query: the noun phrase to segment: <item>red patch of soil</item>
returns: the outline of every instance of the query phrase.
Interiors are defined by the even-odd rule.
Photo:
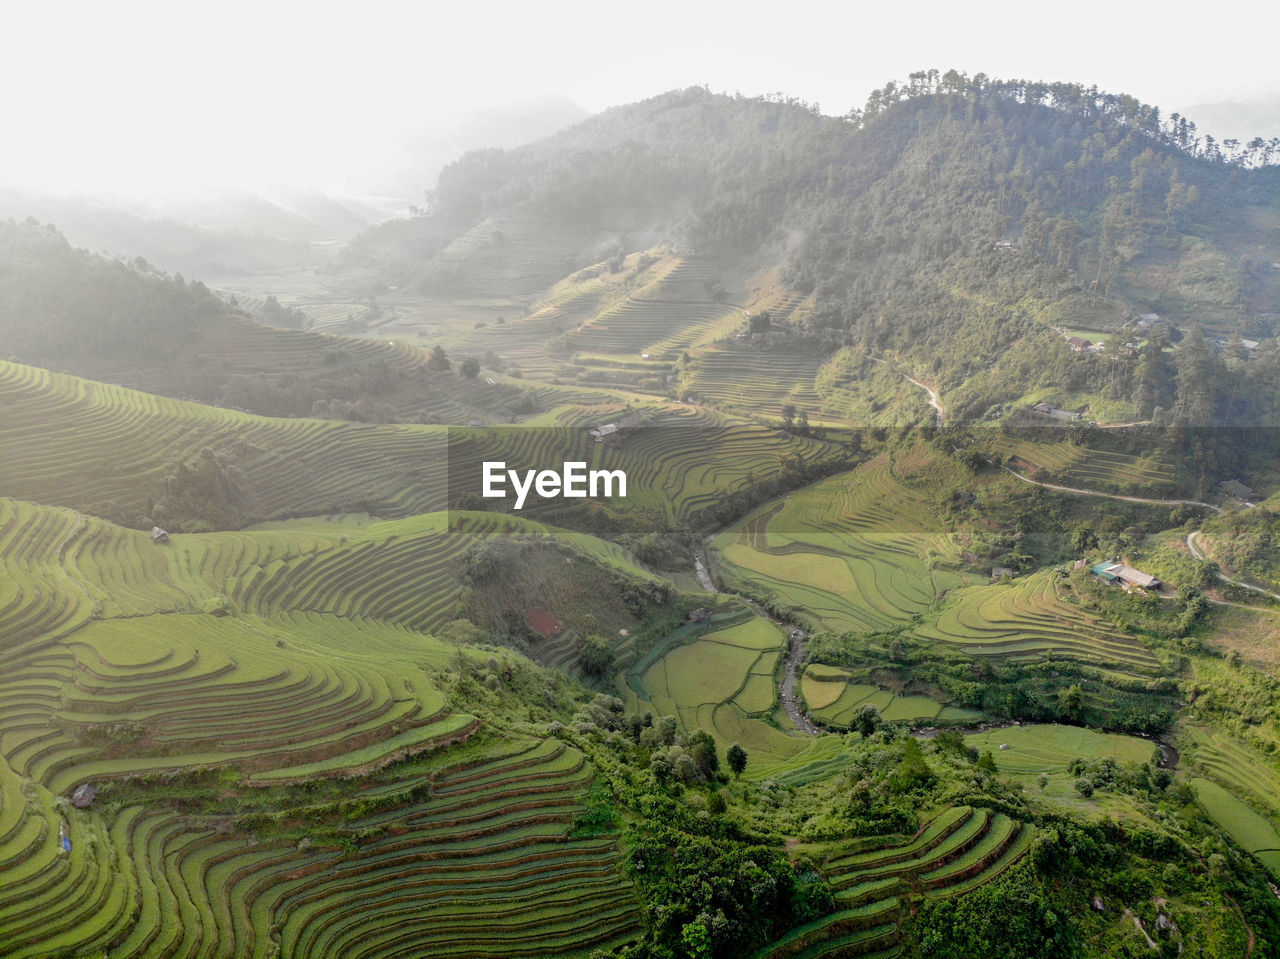
[[[555,636],[563,630],[564,624],[552,614],[544,609],[536,608],[530,610],[527,617],[529,625],[534,631],[544,636]]]

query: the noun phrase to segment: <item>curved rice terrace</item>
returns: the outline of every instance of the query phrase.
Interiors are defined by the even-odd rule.
[[[326,582],[320,560],[413,539],[413,521],[365,526],[292,523],[273,530],[182,536],[159,548],[141,534],[65,511],[0,499],[5,578],[0,723],[0,859],[6,866],[0,909],[8,956],[47,955],[47,949],[110,949],[113,955],[417,955],[426,942],[435,954],[477,956],[570,955],[635,937],[640,920],[612,833],[578,839],[573,835],[593,773],[581,754],[552,740],[493,741],[477,748],[452,746],[478,734],[480,722],[448,708],[434,676],[460,663],[463,652],[397,623],[420,620],[445,581],[443,572],[402,575],[427,558],[447,570],[449,551],[438,543],[389,565],[365,562]],[[268,791],[387,768],[372,818],[348,817],[337,827],[340,844],[254,841],[228,819],[205,826],[160,806],[130,806],[128,782],[138,777],[219,776],[218,782]],[[534,522],[462,514],[452,535],[464,543],[499,535],[546,538]],[[60,797],[90,780],[101,787],[125,783],[120,806],[106,817],[70,809]],[[200,613],[200,605],[221,586],[244,607],[234,617]],[[342,613],[305,612],[315,595],[342,587],[351,600],[325,599]],[[621,567],[630,565],[618,547],[599,542],[592,555]],[[419,540],[450,535],[443,516]],[[400,781],[425,762],[426,779]]]
[[[715,614],[706,628],[682,627],[629,666],[619,681],[631,709],[678,717],[687,731],[706,730],[723,749],[735,741],[765,762],[783,762],[801,753],[811,743],[808,737],[771,725],[778,720],[777,677],[786,647],[786,634],[774,624],[736,605]]]
[[[754,954],[753,959],[808,959],[812,957],[846,955],[896,955],[902,943],[899,926],[907,911],[906,899],[955,897],[999,876],[1029,851],[1036,828],[987,809],[962,806],[945,808],[921,826],[917,833],[896,843],[869,846],[865,843],[801,845],[795,852],[813,857],[834,888],[838,911],[796,929],[772,945]]]
[[[163,481],[174,463],[193,459],[207,447],[229,458],[237,471],[234,480],[244,511],[261,519],[371,508],[394,515],[408,515],[443,508],[447,433],[442,427],[362,425],[319,420],[272,419],[180,401],[0,361],[0,398],[8,412],[0,426],[0,447],[21,453],[0,458],[0,484],[7,495],[84,508],[107,504],[132,520],[148,512],[149,499],[163,497]]]
[[[1093,449],[1067,442],[1048,442],[1049,437],[1031,438],[1017,435],[1020,431],[999,430],[987,443],[989,449],[1003,458],[1007,465],[1025,474],[1038,478],[1051,477],[1065,485],[1091,489],[1117,490],[1123,492],[1138,491],[1147,496],[1159,496],[1161,492],[1175,492],[1178,484],[1178,478],[1173,466],[1154,455],[1144,456]]]
[[[754,348],[743,340],[727,339],[695,349],[680,381],[686,392],[720,408],[750,415],[782,416],[787,404],[805,413],[812,424],[903,425],[931,422],[933,415],[917,389],[895,372],[846,347],[833,355]]]
[[[1095,617],[1063,597],[1066,586],[1053,570],[1045,570],[1012,581],[964,588],[953,593],[935,618],[915,631],[920,638],[952,645],[972,655],[1030,659],[1051,655],[1124,671],[1154,674],[1162,669],[1159,660],[1135,637]]]
[[[908,622],[929,610],[944,593],[968,582],[963,575],[934,565],[957,551],[923,499],[895,477],[887,459],[880,458],[850,473],[833,477],[797,492],[780,505],[766,507],[715,539],[712,545],[722,561],[727,582],[742,589],[773,595],[803,618],[833,630],[877,631]]]
[[[1280,880],[1280,773],[1273,758],[1221,729],[1189,723],[1182,727],[1180,741],[1183,764],[1199,776],[1191,781],[1196,789],[1198,800],[1211,817],[1266,866],[1273,876]]]
[[[722,408],[780,417],[784,405],[791,404],[808,411],[811,419],[819,419],[816,413],[824,408],[823,397],[815,390],[815,380],[824,360],[816,354],[763,352],[727,342],[708,346],[696,351],[683,381],[686,389],[704,401]]]
[[[1049,569],[1005,583],[977,585],[974,576],[955,570],[957,551],[924,498],[898,479],[886,459],[879,459],[848,473],[825,480],[757,512],[713,541],[729,583],[740,589],[775,596],[800,617],[834,631],[875,632],[910,624],[913,638],[949,645],[969,655],[1027,659],[1056,656],[1125,672],[1154,675],[1162,666],[1137,638],[1095,617],[1063,595],[1068,586]]]
[[[562,322],[576,320],[580,323],[564,335],[564,346],[571,355],[563,371],[585,385],[620,386],[642,392],[665,392],[674,363],[686,350],[726,337],[742,325],[745,310],[722,301],[714,292],[719,283],[714,262],[702,257],[677,257],[667,254],[648,265],[639,260],[640,270],[628,277],[629,290],[606,277],[572,288],[554,289],[542,308],[559,311]],[[582,309],[593,304],[597,310],[582,319]]]
[[[137,525],[165,495],[165,483],[176,462],[194,462],[207,448],[222,456],[229,470],[227,514],[256,520],[357,511],[395,517],[436,511],[478,485],[482,460],[497,459],[541,465],[562,459],[582,459],[596,468],[626,468],[632,485],[624,508],[684,519],[744,483],[749,475],[766,476],[779,469],[779,459],[792,452],[812,460],[838,452],[820,441],[784,436],[758,426],[722,426],[714,415],[687,407],[653,410],[654,429],[634,429],[618,449],[593,443],[584,427],[604,422],[582,407],[568,407],[573,429],[473,429],[268,418],[161,397],[10,363],[0,363],[0,398],[11,413],[0,426],[0,444],[23,453],[0,461],[0,482],[8,495],[100,512],[105,509]],[[706,451],[714,445],[719,455],[709,459]]]
[[[925,722],[970,723],[981,719],[982,713],[953,706],[945,706],[925,695],[900,695],[864,682],[857,682],[851,670],[811,662],[805,667],[800,686],[810,717],[836,729],[849,726],[855,712],[863,706],[873,706],[886,721],[920,723]]]
[[[45,787],[26,785],[0,762],[0,857],[6,864],[6,882],[0,889],[0,928],[5,929],[6,955],[38,957],[57,949],[81,952],[108,949],[115,956],[326,955],[381,957],[420,955],[425,943],[434,955],[479,956],[583,955],[592,948],[626,941],[638,933],[638,907],[620,868],[619,852],[613,837],[573,838],[572,830],[593,772],[580,753],[553,741],[516,740],[463,751],[412,781],[394,784],[410,801],[375,814],[348,818],[329,841],[316,844],[251,841],[224,828],[199,828],[177,813],[125,803],[107,824],[102,816],[59,807]],[[63,852],[59,832],[69,838],[70,852]]]
[[[1274,818],[1268,818],[1214,781],[1201,778],[1192,778],[1189,782],[1195,793],[1199,804],[1240,846],[1254,856],[1274,878],[1280,879],[1280,831],[1276,827]]]
[[[720,504],[727,494],[746,487],[753,478],[769,477],[781,471],[781,461],[788,456],[799,457],[812,466],[841,459],[844,454],[838,447],[816,439],[789,436],[761,426],[703,424],[712,418],[694,412],[660,419],[657,426],[640,426],[622,431],[618,444],[597,444],[584,429],[541,429],[497,428],[493,430],[454,430],[450,432],[450,479],[459,485],[457,492],[475,488],[484,461],[502,459],[511,470],[575,460],[588,463],[588,469],[625,470],[627,477],[627,498],[613,503],[617,510],[687,523],[697,511]],[[540,506],[532,499],[524,511],[548,521],[564,504]]]

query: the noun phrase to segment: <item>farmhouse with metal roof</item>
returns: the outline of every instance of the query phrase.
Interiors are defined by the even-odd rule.
[[[1160,589],[1161,581],[1151,575],[1117,562],[1103,562],[1093,566],[1092,571],[1095,575],[1107,582],[1135,586],[1145,589]]]

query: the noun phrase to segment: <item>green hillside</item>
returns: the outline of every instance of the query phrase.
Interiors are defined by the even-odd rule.
[[[818,418],[874,423],[895,390],[867,369],[817,372],[842,347],[895,364],[939,390],[952,422],[1011,417],[1041,401],[1089,410],[1092,418],[1110,422],[1158,419],[1172,423],[1271,423],[1274,417],[1274,317],[1280,304],[1274,203],[1276,172],[1265,140],[1223,147],[1147,104],[1082,86],[928,71],[873,92],[865,107],[834,119],[796,101],[722,96],[695,87],[606,111],[535,145],[463,156],[439,176],[435,213],[416,228],[456,238],[432,258],[397,257],[384,282],[423,298],[430,315],[473,322],[466,305],[496,288],[507,292],[503,314],[525,312],[519,346],[488,318],[481,338],[446,319],[429,323],[433,334],[503,353],[534,372],[662,390],[663,376],[680,374],[682,388],[711,402],[770,414],[789,401]],[[619,301],[641,252],[657,243],[683,251],[664,293],[641,282]],[[775,328],[750,350],[736,339],[727,303],[746,312],[769,312]],[[1263,342],[1256,350],[1205,351],[1193,328],[1227,344],[1235,334]],[[760,374],[724,384],[717,369],[734,357]],[[559,366],[536,356],[547,333],[569,354]],[[1072,334],[1101,346],[1086,353],[1068,348]],[[671,364],[682,350],[693,354],[689,376]],[[400,226],[375,229],[395,249]],[[767,274],[779,295],[764,297],[758,277]]]
[[[236,300],[150,266],[73,249],[51,226],[0,223],[0,596],[0,955],[19,957],[766,959],[1114,959],[1144,955],[1261,959],[1280,955],[1280,674],[1275,505],[1280,240],[1274,143],[1214,144],[1183,119],[1093,88],[921,71],[839,118],[796,100],[678,91],[607,111],[527,146],[463,154],[410,216],[369,230],[321,264],[243,278]],[[574,463],[609,475],[609,489],[561,496],[559,472]]]

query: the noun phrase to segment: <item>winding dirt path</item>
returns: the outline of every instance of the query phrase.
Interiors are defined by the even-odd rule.
[[[1280,594],[1242,580],[1230,578],[1219,572],[1216,578],[1225,583],[1230,583],[1280,601]],[[1192,556],[1198,560],[1205,561],[1206,557],[1196,545],[1201,530],[1194,530],[1186,538],[1186,544]]]
[[[1029,484],[1065,493],[1106,498],[1131,502],[1159,505],[1194,505],[1209,509],[1220,515],[1226,512],[1220,507],[1207,502],[1184,499],[1167,499],[1145,498],[1062,486],[1034,480],[1006,466],[1004,471]],[[1235,585],[1273,599],[1280,600],[1280,594],[1248,582],[1218,573],[1216,578],[1221,582]],[[1198,529],[1190,532],[1185,539],[1188,550],[1196,560],[1205,561],[1206,557],[1195,543],[1202,532]],[[1221,605],[1242,605],[1211,599],[1210,602]],[[1255,503],[1245,503],[1245,508],[1255,508]]]
[[[1113,499],[1130,502],[1158,505],[1196,505],[1212,510],[1221,515],[1225,511],[1216,505],[1200,501],[1184,499],[1164,499],[1139,497],[1063,486],[1034,480],[1004,465],[1004,471],[1026,483],[1057,491],[1071,494]]]
[[[1034,480],[1006,466],[1004,471],[1029,484],[1070,494],[1092,496],[1132,502],[1159,505],[1194,505],[1209,509],[1220,515],[1225,512],[1223,508],[1207,502],[1184,499],[1162,499],[1138,497],[1062,486]],[[1276,600],[1280,600],[1280,594],[1240,579],[1232,578],[1219,572],[1217,579],[1223,583],[1233,584]],[[1188,534],[1185,541],[1189,551],[1194,558],[1200,561],[1205,561],[1207,556],[1195,545],[1201,531],[1197,529]],[[1245,508],[1255,508],[1257,504],[1245,502]],[[1241,604],[1220,603],[1224,605],[1239,605]],[[1211,600],[1217,604],[1221,601]]]
[[[939,402],[938,393],[932,388],[899,370],[886,360],[863,353],[866,357],[874,362],[887,366],[893,371],[898,373],[906,380],[926,392],[930,406],[934,408],[936,415],[936,425],[941,427],[944,423],[944,411]]]

